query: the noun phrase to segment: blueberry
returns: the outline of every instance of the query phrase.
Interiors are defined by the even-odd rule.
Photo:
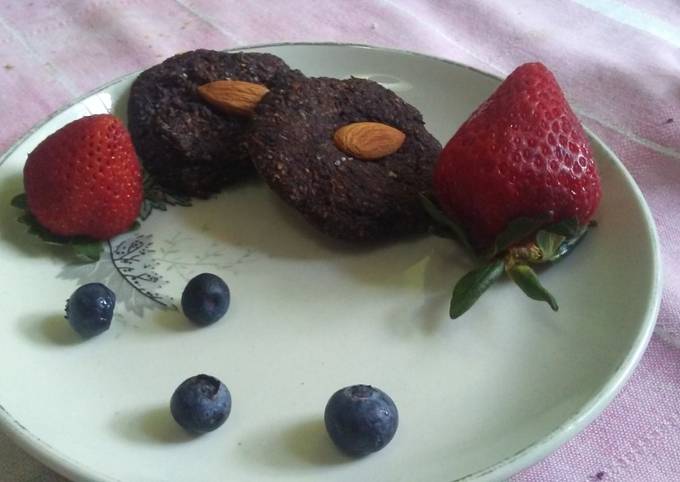
[[[67,301],[65,309],[66,313],[65,317],[75,331],[85,338],[93,337],[105,331],[110,327],[116,300],[115,294],[109,289],[101,283],[90,283],[79,287],[71,296]]]
[[[324,419],[327,432],[334,443],[338,448],[350,456],[359,457],[378,451],[387,445],[393,437],[398,427],[398,411],[392,399],[382,391],[369,385],[354,385],[342,389],[333,394],[326,405]]]
[[[190,433],[201,434],[214,430],[223,424],[229,416],[231,411],[231,395],[226,386],[219,379],[201,373],[184,381],[174,392],[171,399],[171,413],[176,422]]]
[[[213,274],[203,272],[189,281],[183,292],[181,301],[183,312],[187,318],[198,325],[205,326],[213,323],[220,319],[226,312],[230,303],[230,292],[228,287],[224,281],[219,277]]]

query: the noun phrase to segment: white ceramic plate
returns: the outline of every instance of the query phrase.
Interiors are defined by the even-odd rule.
[[[604,197],[597,218],[600,224],[571,256],[542,274],[542,280],[559,299],[561,310],[555,314],[544,304],[529,300],[507,281],[494,286],[467,315],[453,322],[446,312],[453,283],[471,266],[456,247],[446,240],[427,236],[374,249],[348,248],[321,237],[258,181],[230,189],[211,200],[153,211],[137,232],[114,239],[102,260],[95,265],[78,265],[24,233],[8,200],[22,189],[21,172],[27,153],[56,128],[84,115],[112,111],[124,117],[131,75],[88,95],[35,129],[4,157],[0,171],[0,254],[4,275],[0,291],[0,423],[17,442],[49,466],[74,479],[105,481],[341,481],[409,481],[498,480],[540,459],[583,428],[608,404],[638,361],[651,333],[659,304],[659,257],[652,217],[637,187],[616,156],[596,138],[592,138],[602,177]],[[491,76],[443,60],[410,53],[357,46],[323,45],[277,45],[254,48],[276,54],[309,75],[368,77],[384,83],[420,109],[430,130],[444,143],[468,115],[499,83]],[[385,450],[355,462],[340,456],[327,439],[321,419],[326,401],[337,388],[356,383],[374,384],[391,394],[400,411],[400,427],[394,440]],[[185,378],[203,372],[222,378],[234,396],[232,416],[221,429],[200,438],[187,437],[170,419],[168,408],[171,392]],[[159,303],[175,303],[187,279],[205,270],[220,274],[231,286],[233,303],[225,319],[205,329],[193,329],[177,311],[159,309]],[[117,314],[111,330],[90,341],[79,341],[62,318],[64,301],[79,284],[92,281],[106,281],[118,294]]]

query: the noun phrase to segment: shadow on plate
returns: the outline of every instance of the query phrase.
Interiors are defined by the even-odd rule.
[[[448,251],[444,252],[440,251],[432,253],[427,262],[424,273],[424,291],[425,295],[417,317],[420,321],[423,329],[427,334],[432,334],[438,331],[443,323],[454,323],[448,316],[452,292],[455,285],[464,274],[475,267],[474,261],[453,241],[445,240],[448,245]]]
[[[283,202],[264,182],[252,180],[228,188],[207,201],[193,200],[194,207],[208,201],[211,205],[209,209],[193,210],[185,210],[181,212],[186,223],[200,229],[208,225],[210,234],[216,238],[230,244],[249,247],[275,257],[299,259],[324,258],[331,252],[346,254],[371,252],[382,247],[384,243],[366,243],[356,244],[333,239],[324,235],[311,226],[297,211]]]
[[[456,330],[458,325],[456,321],[450,320],[448,314],[453,287],[465,272],[473,268],[474,264],[462,251],[459,247],[449,240],[436,240],[428,250],[424,250],[425,256],[417,265],[411,268],[414,285],[420,289],[421,294],[408,304],[395,304],[387,313],[385,317],[390,334],[403,339],[447,333],[451,334],[451,330]]]
[[[181,332],[185,332],[194,331],[200,328],[202,328],[188,320],[180,310],[162,309],[158,309],[150,311],[145,317],[145,323],[148,320],[152,321],[156,326],[168,331]]]
[[[188,433],[177,424],[172,417],[168,403],[154,407],[125,412],[117,412],[112,419],[111,426],[115,432],[127,441],[142,444],[176,444],[190,442],[198,437]]]
[[[77,345],[86,341],[72,329],[63,314],[59,314],[36,316],[29,316],[23,317],[18,320],[18,327],[28,338],[37,343],[45,345],[66,347]]]
[[[352,462],[354,460],[342,454],[332,443],[326,432],[324,424],[322,419],[312,418],[293,423],[279,431],[267,430],[255,434],[253,438],[242,441],[239,448],[250,461],[257,465],[267,465],[277,469],[299,469],[305,466],[326,466],[343,464]]]
[[[405,237],[391,242],[353,243],[339,241],[326,236],[310,226],[298,212],[284,203],[263,183],[249,182],[226,190],[209,201],[195,200],[192,208],[174,211],[182,218],[179,223],[228,245],[250,249],[270,257],[288,259],[299,262],[332,259],[334,264],[343,274],[347,274],[364,283],[389,286],[404,283],[405,272],[425,259],[431,251],[446,246],[425,235]]]

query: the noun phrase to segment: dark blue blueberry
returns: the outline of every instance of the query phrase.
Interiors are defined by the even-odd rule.
[[[85,338],[88,338],[99,334],[105,331],[110,327],[116,300],[115,294],[109,289],[101,283],[89,283],[78,288],[67,301],[65,309],[66,313],[65,317],[75,331]]]
[[[333,394],[326,406],[324,418],[326,428],[330,437],[337,447],[350,456],[359,457],[378,451],[387,445],[393,437],[398,427],[398,411],[392,399],[384,392],[376,388],[366,385],[354,385],[342,389]]]
[[[195,277],[189,281],[183,292],[181,301],[183,312],[188,319],[197,324],[203,326],[211,324],[220,319],[226,312],[230,303],[230,292],[228,286],[220,277],[206,272]]]
[[[174,392],[171,399],[171,413],[176,422],[190,433],[201,434],[214,430],[223,424],[230,415],[231,407],[231,396],[229,390],[219,379],[203,374],[186,379]]]

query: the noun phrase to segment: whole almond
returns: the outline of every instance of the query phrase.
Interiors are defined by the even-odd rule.
[[[262,98],[269,90],[263,85],[249,82],[234,80],[220,80],[204,84],[198,87],[198,92],[201,98],[215,107],[226,113],[247,116],[252,116],[255,108]]]
[[[351,156],[364,160],[376,160],[396,152],[401,146],[405,139],[405,134],[401,131],[395,128],[385,124],[374,122],[359,122],[346,125],[338,129],[334,134],[334,143],[340,150]]]

